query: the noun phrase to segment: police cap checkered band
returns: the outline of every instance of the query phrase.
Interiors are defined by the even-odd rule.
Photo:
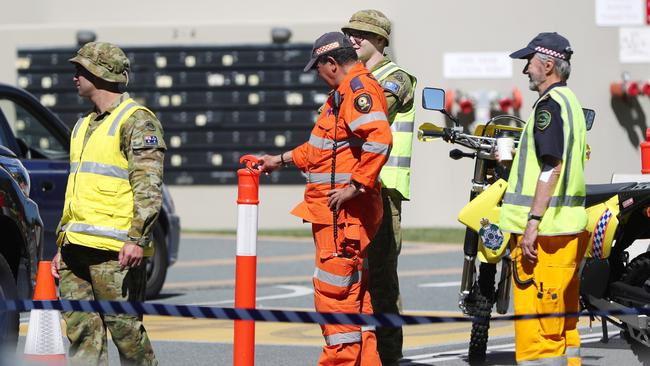
[[[564,59],[567,57],[563,54],[558,52],[539,46],[538,46],[534,48],[537,52],[552,56],[558,58]]]
[[[305,72],[313,68],[315,63],[319,57],[335,50],[343,48],[353,48],[351,41],[342,32],[330,32],[324,34],[315,41],[312,49],[311,58],[304,69]]]
[[[545,32],[538,35],[525,47],[509,55],[511,58],[524,59],[537,52],[558,58],[564,60],[570,61],[573,51],[568,40],[564,37],[555,32]]]
[[[340,46],[339,42],[334,42],[321,47],[320,46],[317,50],[316,48],[315,54],[319,56],[329,51],[339,48]]]

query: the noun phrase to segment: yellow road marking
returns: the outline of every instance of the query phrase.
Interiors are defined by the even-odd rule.
[[[164,289],[168,290],[177,289],[197,289],[219,287],[235,287],[235,278],[230,279],[195,281],[188,281],[168,282],[164,284]],[[256,283],[259,285],[297,283],[311,283],[313,277],[307,276],[276,276],[272,277],[258,277]],[[445,268],[441,269],[399,271],[398,273],[401,278],[407,277],[430,276],[441,275],[458,274],[462,274],[462,268]]]
[[[161,316],[145,316],[144,321],[150,340],[157,341],[200,342],[215,343],[233,343],[233,336],[234,322],[229,320],[192,319]],[[256,343],[260,345],[287,345],[322,346],[323,340],[319,325],[314,324],[261,322],[257,322],[255,327]],[[408,348],[466,342],[470,337],[471,323],[441,323],[409,326],[404,327],[404,347]],[[514,336],[514,329],[512,320],[505,322],[492,322],[490,328],[490,337]],[[459,316],[458,312],[423,312],[418,315],[443,316]],[[583,317],[579,323],[579,327],[587,327],[589,321],[587,317]],[[24,336],[27,332],[27,324],[20,324],[20,334]],[[64,322],[61,326],[65,333]]]
[[[438,244],[434,245],[418,244],[411,244],[402,248],[401,256],[428,254],[446,253],[460,251],[461,246],[452,244]],[[174,264],[174,268],[214,266],[218,266],[235,265],[235,258],[220,258],[218,259],[188,260],[179,261]],[[257,262],[261,264],[266,263],[283,263],[307,260],[314,260],[314,253],[308,254],[290,255],[280,256],[258,257]]]

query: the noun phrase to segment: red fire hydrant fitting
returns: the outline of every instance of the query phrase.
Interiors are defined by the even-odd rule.
[[[646,141],[640,142],[641,154],[641,160],[642,168],[641,170],[642,174],[650,174],[650,127],[646,131]]]

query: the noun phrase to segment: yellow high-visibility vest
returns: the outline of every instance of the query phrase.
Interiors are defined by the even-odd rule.
[[[121,103],[93,132],[84,147],[84,139],[91,120],[91,114],[78,121],[72,132],[70,152],[70,172],[67,185],[63,217],[68,219],[62,223],[61,232],[56,242],[61,246],[65,234],[71,243],[104,250],[120,251],[127,238],[133,217],[134,201],[128,173],[128,161],[122,154],[120,148],[120,129],[124,122],[137,110],[144,110],[153,113],[130,98]],[[144,256],[153,255],[153,246],[149,246],[144,249]]]
[[[380,174],[380,178],[383,186],[387,188],[393,188],[400,192],[406,200],[410,199],[410,172],[415,115],[415,102],[408,111],[396,114],[393,120],[389,121],[393,135],[393,143],[391,152],[386,163],[382,169]],[[417,82],[416,78],[392,62],[389,62],[371,73],[377,79],[380,84],[390,75],[397,71],[403,71],[408,75],[412,83],[413,90],[415,90]]]
[[[558,235],[579,233],[585,229],[587,222],[587,216],[585,208],[585,193],[584,168],[586,144],[586,125],[583,110],[574,93],[566,86],[552,88],[546,95],[560,105],[564,128],[564,149],[562,157],[562,169],[548,207],[543,216],[538,228],[539,235]],[[527,217],[532,204],[542,164],[536,154],[534,137],[536,104],[526,124],[513,162],[499,219],[500,230],[516,233],[523,233],[527,223]]]

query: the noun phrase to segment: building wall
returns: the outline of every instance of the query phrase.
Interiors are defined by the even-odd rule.
[[[650,111],[647,97],[640,98],[639,123],[627,132],[614,116],[609,90],[610,82],[619,80],[622,71],[629,71],[633,79],[650,79],[648,64],[620,64],[619,59],[619,32],[617,27],[597,27],[595,21],[595,0],[533,2],[513,0],[474,1],[468,0],[415,2],[355,1],[308,2],[293,0],[219,2],[195,0],[175,1],[135,1],[120,9],[117,2],[103,4],[86,1],[23,0],[6,4],[0,16],[0,49],[0,81],[15,85],[15,51],[17,47],[48,46],[69,46],[75,44],[75,32],[80,29],[95,30],[99,39],[124,45],[187,44],[234,44],[269,42],[271,27],[284,26],[293,30],[293,41],[310,42],[324,32],[339,29],[354,11],[365,8],[376,8],[385,12],[394,23],[390,52],[398,63],[419,78],[416,100],[419,104],[421,87],[432,86],[469,91],[493,90],[507,92],[516,86],[523,91],[524,103],[521,115],[526,116],[537,95],[527,89],[528,80],[521,72],[525,62],[514,60],[512,79],[484,80],[447,80],[443,78],[442,61],[444,52],[511,52],[526,45],[540,31],[557,31],[569,39],[575,51],[572,63],[573,71],[569,82],[584,106],[596,110],[595,128],[587,135],[593,151],[587,166],[587,181],[593,183],[608,182],[613,173],[638,173],[640,168],[638,141],[645,138],[645,112]],[[412,168],[412,201],[404,204],[404,226],[457,226],[455,215],[467,200],[473,166],[470,160],[453,161],[447,157],[451,146],[440,141],[423,143],[415,141]],[[170,187],[185,228],[234,228],[236,224],[235,203],[236,187],[226,186]],[[265,186],[262,176],[260,227],[283,228],[302,225],[299,221],[287,212],[302,198],[301,186]],[[444,123],[441,114],[419,108],[417,122]]]

